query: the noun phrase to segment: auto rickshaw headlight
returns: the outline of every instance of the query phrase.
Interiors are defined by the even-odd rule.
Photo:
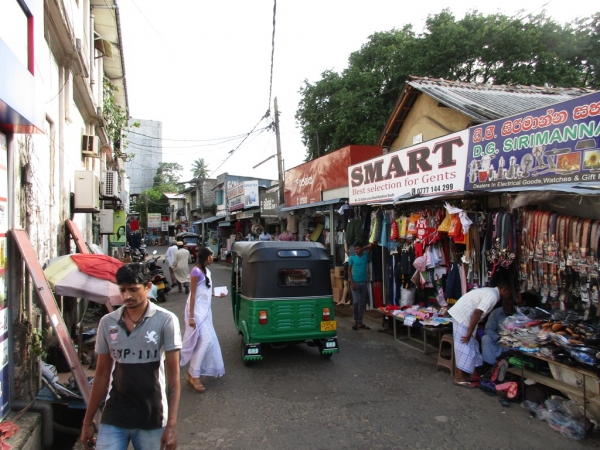
[[[263,310],[259,311],[259,324],[267,324],[267,312],[266,310]]]
[[[325,321],[329,321],[330,319],[330,309],[328,308],[323,308],[322,313],[322,320]]]

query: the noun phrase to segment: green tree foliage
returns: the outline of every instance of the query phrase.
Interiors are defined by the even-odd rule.
[[[204,179],[208,178],[208,170],[204,158],[199,158],[193,162],[192,171],[193,178],[200,179]]]
[[[115,97],[115,92],[118,92],[118,87],[105,77],[103,80],[103,106],[102,110],[105,127],[108,137],[113,148],[115,157],[121,157],[125,159],[131,159],[136,155],[124,153],[127,146],[127,132],[130,128],[128,111],[116,102]],[[137,127],[141,126],[137,121],[130,126]]]
[[[501,14],[483,15],[474,10],[458,21],[448,9],[437,14],[428,17],[423,33],[416,35],[410,24],[399,30],[374,33],[360,50],[351,54],[347,68],[340,73],[329,70],[322,73],[320,80],[314,83],[305,80],[300,92],[302,96],[296,116],[307,150],[307,160],[350,144],[374,145],[408,76],[415,75],[478,83],[540,85],[599,88],[600,84],[598,69],[600,62],[600,14],[563,26],[543,14],[522,19],[512,18]]]
[[[162,190],[162,192],[178,192],[177,186],[179,183],[182,170],[183,172],[183,167],[178,163],[172,163],[160,162],[154,180],[154,188],[163,189],[164,186],[166,190]]]
[[[146,212],[151,213],[160,213],[161,215],[165,215],[169,213],[168,210],[169,204],[167,200],[163,198],[163,194],[177,192],[176,186],[169,184],[162,184],[146,190],[142,191],[133,209],[140,214],[140,224],[143,229],[147,229],[147,217]]]

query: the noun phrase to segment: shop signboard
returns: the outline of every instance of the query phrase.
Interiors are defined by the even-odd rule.
[[[258,180],[251,180],[247,181],[243,181],[236,184],[228,190],[228,195],[229,211],[235,211],[251,207],[258,207],[259,205]]]
[[[580,183],[600,180],[600,93],[594,93],[571,100],[506,118],[486,123],[470,129],[470,137],[468,167],[466,182],[466,190],[489,190],[513,187],[542,187],[546,185],[561,183]]]
[[[162,232],[168,232],[169,222],[164,220],[161,223],[162,226],[161,229]]]
[[[435,195],[464,190],[464,184],[468,151],[469,130],[464,130],[425,142],[348,167],[347,172],[350,204],[359,204],[390,201],[398,197],[405,197]]]
[[[243,182],[239,182],[228,189],[227,193],[229,209],[230,211],[234,211],[239,210],[244,208],[244,186]]]
[[[236,219],[238,220],[245,219],[249,219],[253,218],[255,213],[260,212],[257,210],[248,210],[250,211],[246,211],[238,212],[236,215]]]
[[[259,207],[259,199],[258,180],[252,180],[243,182],[244,188],[244,208],[255,207]]]
[[[341,187],[348,186],[348,178],[347,169],[350,165],[359,163],[382,155],[382,146],[348,146],[332,152],[288,170],[285,173],[285,202],[288,207],[318,202],[322,200],[322,192]]]
[[[6,139],[4,135],[0,133],[0,419],[4,418],[10,410],[9,406],[10,390],[10,382],[13,371],[10,362],[9,354],[12,350],[12,340],[11,333],[9,333],[10,313],[6,300],[7,294],[6,270],[7,266],[7,239],[8,223],[7,219],[8,203],[7,151]]]
[[[126,223],[127,215],[124,210],[115,210],[113,216],[113,234],[109,235],[109,242],[112,247],[124,247],[126,244]]]
[[[260,195],[260,213],[261,217],[277,217],[276,207],[278,204],[278,192],[262,192]]]
[[[161,214],[159,213],[148,213],[148,228],[161,228]]]

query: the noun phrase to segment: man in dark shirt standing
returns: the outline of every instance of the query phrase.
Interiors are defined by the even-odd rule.
[[[126,264],[117,271],[116,277],[124,304],[121,308],[102,317],[98,329],[96,347],[98,358],[94,380],[82,427],[81,440],[84,445],[93,445],[94,425],[93,419],[107,390],[108,392],[99,427],[95,450],[126,450],[131,441],[135,450],[174,450],[177,446],[176,425],[180,391],[179,357],[182,341],[177,317],[172,313],[148,301],[147,296],[151,286],[150,273],[145,264]]]
[[[365,246],[360,242],[356,241],[354,244],[355,255],[350,256],[348,263],[348,280],[352,291],[353,301],[354,324],[352,330],[364,329],[369,330],[370,328],[362,322],[368,296],[367,269],[369,260],[367,251],[371,250],[372,244]]]

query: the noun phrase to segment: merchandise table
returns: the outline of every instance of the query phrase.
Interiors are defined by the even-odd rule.
[[[563,392],[566,396],[573,400],[578,400],[582,405],[584,409],[583,413],[586,418],[590,412],[596,417],[600,411],[600,381],[594,372],[579,366],[571,366],[555,361],[534,353],[529,353],[517,351],[520,355],[521,361],[521,367],[511,367],[507,371],[521,377],[523,381],[529,379],[538,383]],[[553,374],[553,378],[525,369],[523,361],[524,355],[548,363]]]
[[[417,350],[425,354],[428,354],[427,347],[429,347],[435,351],[439,349],[442,335],[453,330],[451,324],[447,325],[431,326],[424,325],[418,328],[423,331],[422,335],[422,339],[413,337],[411,333],[412,326],[404,326],[404,318],[399,316],[395,316],[392,314],[385,314],[393,319],[393,331],[394,339],[398,342],[409,347]],[[433,334],[437,334],[438,348],[432,345],[427,343],[427,333]],[[407,327],[407,336],[403,338],[398,337],[397,332],[398,327],[397,322],[401,322],[399,325]],[[412,341],[422,343],[423,347],[421,351],[421,349],[410,344],[409,341]]]

